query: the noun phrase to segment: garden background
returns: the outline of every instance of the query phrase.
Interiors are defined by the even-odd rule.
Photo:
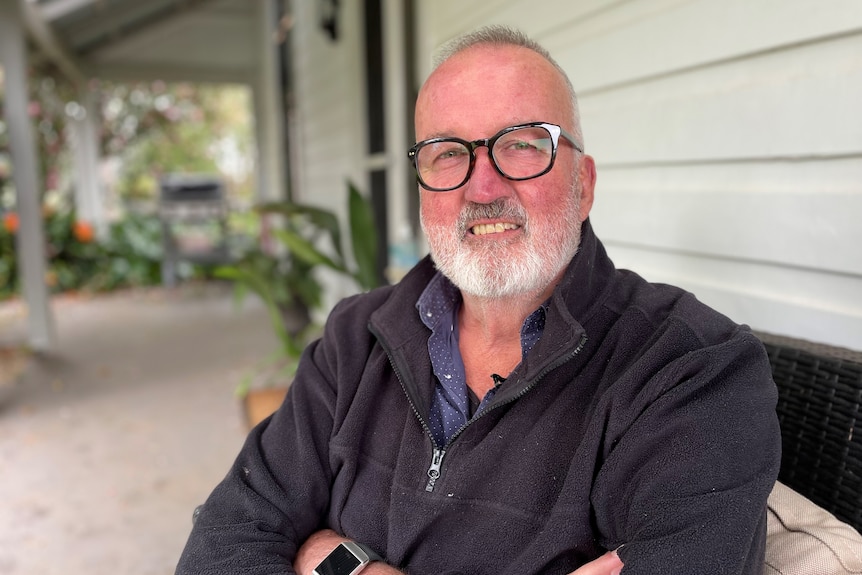
[[[101,148],[101,187],[110,225],[100,234],[92,223],[76,217],[70,155],[74,143],[67,128],[68,120],[85,109],[75,102],[73,89],[53,69],[32,69],[29,111],[37,141],[40,162],[41,200],[47,248],[47,283],[54,293],[73,291],[88,293],[159,284],[163,244],[158,208],[160,178],[171,173],[213,174],[224,182],[230,207],[228,220],[229,232],[239,237],[256,237],[256,218],[249,215],[254,189],[254,129],[251,112],[250,91],[245,86],[155,82],[128,84],[97,81],[92,87],[98,96],[102,120],[99,144]],[[6,123],[0,122],[0,301],[16,297],[20,291],[15,243],[18,220]],[[207,277],[211,270],[205,266],[184,264],[178,272],[183,279]],[[3,115],[4,85],[0,69],[0,119]]]

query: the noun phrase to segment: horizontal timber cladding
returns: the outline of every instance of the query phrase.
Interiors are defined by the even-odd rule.
[[[439,0],[417,4],[419,35],[417,70],[427,76],[433,51],[448,38],[484,24],[504,24],[519,27],[544,45],[569,74],[579,95],[586,149],[597,161],[598,179],[592,221],[616,263],[642,273],[647,279],[680,284],[737,321],[768,331],[862,349],[862,225],[862,98],[862,3],[855,0],[697,0],[559,0],[549,1],[503,0],[465,4],[457,0]]]

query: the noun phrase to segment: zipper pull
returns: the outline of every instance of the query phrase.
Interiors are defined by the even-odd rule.
[[[427,473],[429,479],[426,485],[426,492],[433,492],[437,479],[440,477],[443,458],[446,452],[441,449],[435,448],[432,457],[432,461]]]

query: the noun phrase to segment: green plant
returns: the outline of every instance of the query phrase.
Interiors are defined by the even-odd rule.
[[[17,262],[15,250],[15,236],[18,226],[18,217],[16,213],[12,212],[0,213],[2,216],[2,225],[0,225],[0,300],[10,296],[18,291],[18,275]]]
[[[277,352],[265,361],[263,369],[245,378],[236,392],[243,396],[253,384],[252,379],[257,375],[266,385],[290,377],[314,327],[311,321],[311,311],[321,306],[323,287],[313,273],[317,266],[327,267],[354,280],[361,289],[369,289],[380,285],[377,262],[377,235],[371,206],[352,183],[348,182],[348,212],[353,264],[346,259],[340,223],[335,214],[322,208],[290,202],[275,202],[259,206],[255,211],[262,220],[279,219],[283,225],[269,232],[278,243],[275,248],[265,245],[250,251],[235,264],[215,269],[215,276],[234,281],[236,299],[241,302],[249,292],[256,294],[267,308],[273,329],[281,344]],[[259,229],[268,229],[262,223]]]
[[[75,211],[67,206],[43,209],[47,264],[46,282],[54,293],[74,290],[101,292],[123,288],[156,285],[161,282],[162,234],[160,221],[157,216],[131,213],[111,224],[104,238],[98,238],[90,224],[77,219]],[[0,299],[14,296],[19,288],[15,246],[18,223],[15,212],[6,212],[3,216],[3,224],[0,228]],[[197,275],[204,273],[203,269],[194,268],[193,273]]]
[[[112,290],[126,286],[148,286],[161,284],[162,240],[162,231],[160,219],[153,215],[138,214],[130,212],[123,219],[111,225],[106,239],[103,245],[105,252],[105,258],[97,273],[91,279],[91,287],[100,291]]]

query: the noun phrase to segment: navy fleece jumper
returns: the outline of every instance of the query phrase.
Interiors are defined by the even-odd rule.
[[[332,311],[321,340],[307,348],[287,399],[278,412],[251,432],[232,469],[205,502],[176,571],[179,575],[292,573],[291,561],[306,537],[325,526],[374,548],[392,565],[413,574],[565,574],[623,543],[624,575],[686,574],[761,574],[763,566],[766,500],[779,470],[780,438],[775,410],[776,394],[764,348],[751,332],[698,302],[692,295],[674,287],[652,284],[625,270],[616,270],[586,221],[580,249],[549,302],[544,335],[479,416],[445,445],[436,445],[426,423],[434,381],[427,348],[429,332],[415,312],[416,301],[436,270],[426,258],[399,284],[347,299]]]

